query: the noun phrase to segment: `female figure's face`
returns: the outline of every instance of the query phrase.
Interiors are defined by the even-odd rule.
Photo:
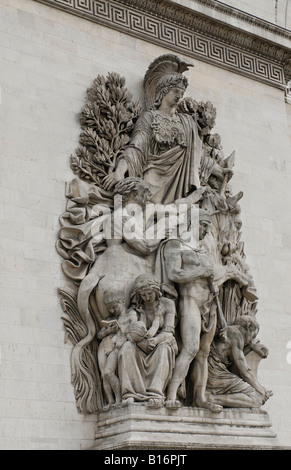
[[[172,108],[177,106],[179,102],[182,98],[184,94],[184,89],[183,89],[179,87],[170,87],[168,92],[164,95],[162,102],[163,105]]]
[[[155,301],[156,297],[156,292],[151,289],[144,289],[140,291],[140,296],[143,302],[147,304],[151,304]]]

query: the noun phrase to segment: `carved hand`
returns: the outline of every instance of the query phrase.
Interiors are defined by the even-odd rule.
[[[213,278],[213,266],[209,265],[210,266],[205,266],[204,270],[203,271],[203,275],[201,277],[209,278]]]
[[[176,204],[190,203],[195,204],[199,201],[200,201],[203,195],[207,195],[208,189],[206,186],[201,186],[201,187],[190,193],[187,197],[179,199],[176,200],[175,203]]]
[[[156,343],[154,339],[155,338],[151,338],[151,339],[144,340],[138,343],[138,346],[147,354],[148,354],[155,348],[156,344]]]
[[[150,338],[147,340],[148,346],[148,347],[150,350],[151,351],[156,347],[157,343],[157,342],[155,338]]]
[[[119,181],[122,180],[122,176],[121,178],[117,173],[114,172],[109,175],[105,176],[103,180],[103,185],[104,189],[109,190]]]
[[[119,328],[118,324],[114,323],[115,324],[112,324],[107,327],[108,333],[108,334],[115,333],[117,332]]]
[[[252,343],[251,346],[253,350],[259,354],[262,358],[266,358],[268,356],[269,352],[268,348],[262,344],[260,343]]]

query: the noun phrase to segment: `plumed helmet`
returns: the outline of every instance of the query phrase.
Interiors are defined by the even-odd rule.
[[[151,63],[144,77],[144,88],[146,109],[150,109],[154,104],[158,95],[164,87],[179,86],[186,89],[188,82],[187,78],[181,74],[194,64],[181,59],[175,55],[171,54],[167,54],[158,57]]]

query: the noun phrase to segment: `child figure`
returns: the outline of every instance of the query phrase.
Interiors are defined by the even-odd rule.
[[[120,382],[116,374],[118,362],[118,353],[120,348],[127,339],[127,335],[128,326],[137,320],[136,312],[132,310],[128,311],[125,307],[124,296],[120,291],[113,290],[104,292],[104,302],[111,316],[101,322],[103,326],[97,334],[98,339],[102,339],[98,349],[98,361],[103,381],[103,385],[108,405],[104,408],[108,408],[113,405],[121,403],[121,395]]]

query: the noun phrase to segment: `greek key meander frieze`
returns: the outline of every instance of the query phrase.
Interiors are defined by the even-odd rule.
[[[147,11],[156,14],[160,17],[164,17],[165,15],[169,18],[171,17],[176,23],[182,20],[184,24],[190,25],[195,21],[196,17],[190,10],[185,7],[182,8],[172,4],[170,5],[169,0],[119,0],[120,3],[127,4],[134,7],[144,9],[146,4]],[[241,10],[232,7],[216,0],[192,0],[193,3],[201,4],[206,7],[213,9],[218,12],[250,24],[256,23],[261,28],[268,31],[273,32],[277,35],[290,39],[290,31],[285,28],[279,26],[254,16]],[[201,21],[202,15],[197,15]],[[204,17],[205,21],[211,21]],[[167,2],[167,9],[165,9],[165,5]]]
[[[107,0],[36,0],[50,5],[134,36],[195,58],[269,84],[285,90],[286,80],[284,74],[285,66],[290,60],[291,54],[288,50],[260,40],[244,33],[237,32],[232,28],[216,23],[186,9],[163,1],[159,2],[132,0],[121,0],[117,1]]]

